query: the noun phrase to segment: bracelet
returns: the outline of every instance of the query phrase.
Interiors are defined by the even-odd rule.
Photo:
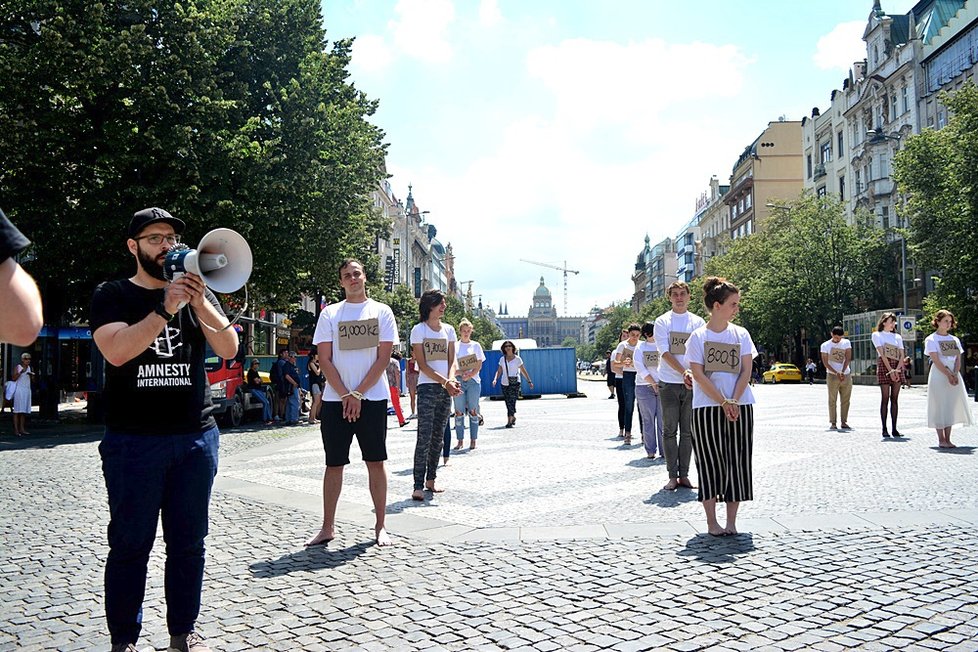
[[[356,399],[361,401],[365,400],[365,396],[359,391],[353,390],[342,396],[341,395],[341,399],[343,399],[351,396]]]
[[[154,309],[154,313],[162,317],[168,322],[174,319],[175,315],[170,313],[165,309],[165,305],[161,301]]]
[[[723,405],[731,404],[735,406],[739,404],[737,400],[732,398],[725,398],[722,404]]]

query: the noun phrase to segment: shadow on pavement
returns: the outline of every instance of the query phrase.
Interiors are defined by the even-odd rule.
[[[626,463],[627,466],[641,468],[646,468],[656,466],[661,466],[665,464],[664,458],[658,457],[654,459],[649,459],[647,456],[642,458],[634,459]]]
[[[277,559],[253,563],[249,567],[253,575],[258,578],[272,578],[287,575],[293,572],[317,570],[342,566],[354,560],[375,544],[374,542],[362,542],[355,545],[340,549],[331,549],[327,546],[318,546],[311,548],[307,548],[281,556]]]
[[[931,447],[931,449],[942,454],[961,455],[972,455],[976,448],[973,446],[956,446],[953,448],[941,448],[936,446]]]
[[[671,491],[663,489],[653,494],[647,499],[642,502],[648,505],[654,505],[665,508],[677,507],[683,504],[697,501],[697,492],[692,490],[679,490]]]
[[[688,540],[684,549],[678,552],[679,556],[693,557],[700,561],[708,563],[730,563],[736,561],[738,555],[754,552],[753,535],[749,533],[741,533],[731,536],[715,537],[707,533],[701,533]]]

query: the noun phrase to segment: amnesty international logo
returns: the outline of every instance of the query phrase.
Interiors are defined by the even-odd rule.
[[[149,348],[156,352],[157,356],[161,358],[172,358],[175,354],[175,350],[184,344],[180,341],[175,341],[181,332],[178,328],[167,326],[165,329]]]

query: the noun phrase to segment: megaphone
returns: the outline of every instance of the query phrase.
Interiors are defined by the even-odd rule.
[[[237,291],[247,283],[253,267],[253,257],[250,247],[242,235],[230,229],[218,228],[207,233],[201,240],[196,249],[190,249],[186,244],[177,244],[167,252],[164,262],[164,278],[169,281],[175,281],[185,273],[192,273],[198,275],[208,287],[217,292],[228,293]],[[183,302],[178,309],[182,309],[187,303]]]

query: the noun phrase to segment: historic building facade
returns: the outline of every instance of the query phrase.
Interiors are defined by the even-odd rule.
[[[506,338],[533,338],[540,348],[560,346],[567,337],[580,342],[584,317],[558,317],[553,304],[551,292],[545,285],[544,278],[540,276],[540,283],[533,295],[532,302],[526,317],[510,317],[506,308],[501,308],[501,314],[496,316],[496,322],[503,331]]]

